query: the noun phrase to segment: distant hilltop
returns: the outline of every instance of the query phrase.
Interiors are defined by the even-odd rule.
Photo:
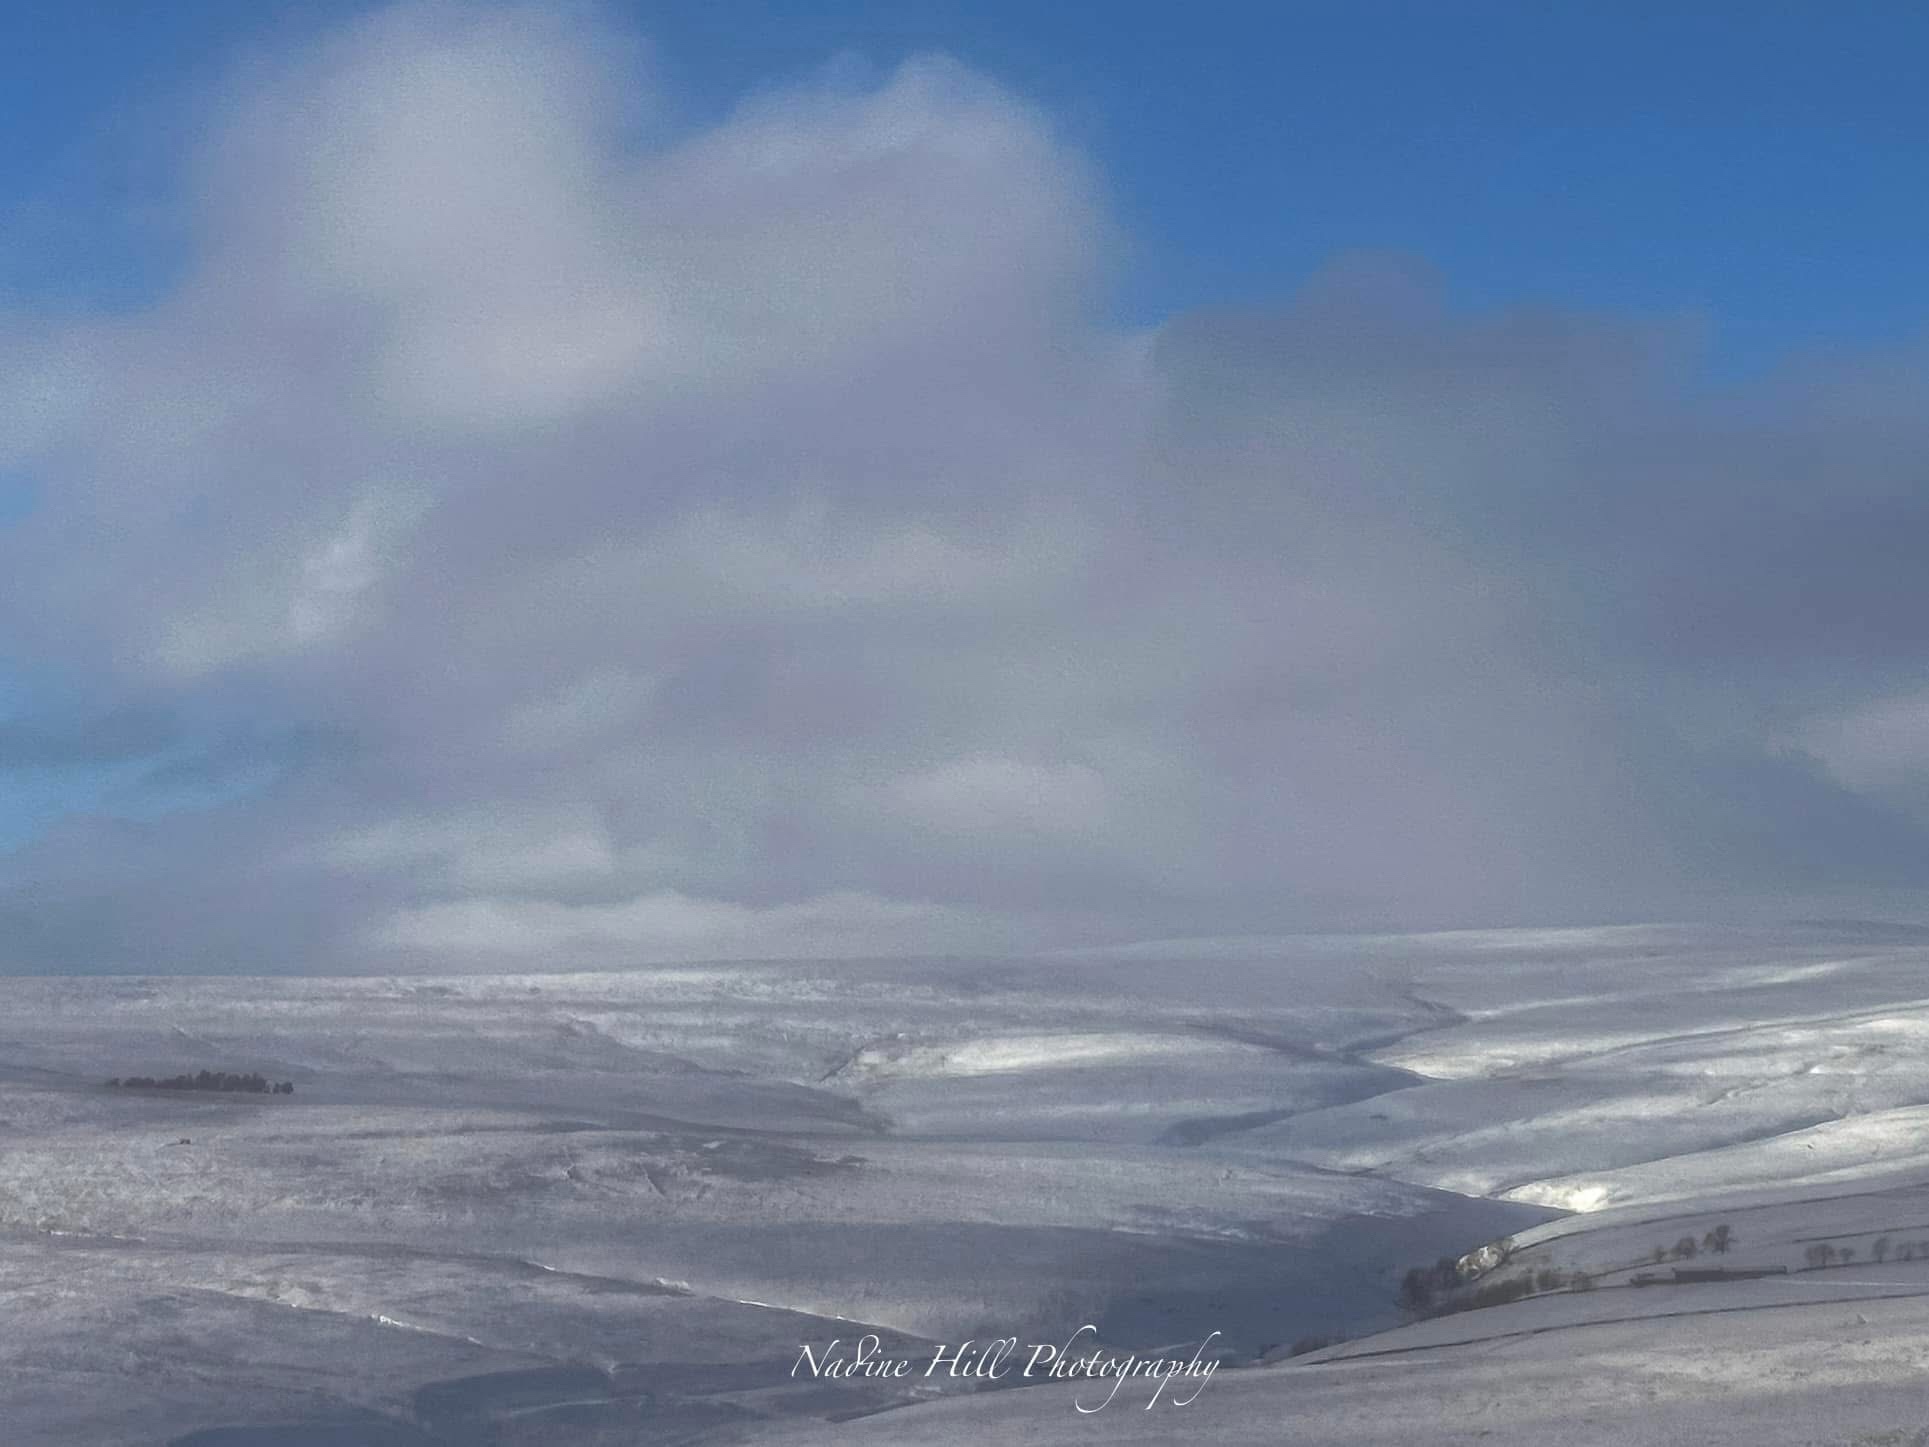
[[[160,1079],[143,1076],[110,1079],[107,1084],[110,1088],[152,1090],[184,1090],[266,1094],[293,1094],[293,1082],[272,1083],[258,1073],[242,1074],[202,1070],[193,1075],[184,1074]]]

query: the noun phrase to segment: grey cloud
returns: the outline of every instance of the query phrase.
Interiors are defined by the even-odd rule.
[[[236,83],[193,167],[197,260],[177,290],[144,313],[0,328],[0,406],[44,504],[0,538],[0,593],[24,650],[141,709],[189,708],[205,737],[312,739],[276,753],[274,782],[215,808],[134,825],[75,819],[3,863],[11,968],[319,969],[1032,948],[1185,933],[1617,918],[1720,910],[1736,900],[1918,889],[1925,881],[1922,584],[1920,368],[1825,370],[1718,397],[1696,390],[1693,328],[1675,321],[1449,309],[1422,267],[1393,257],[1344,260],[1284,307],[1185,316],[1138,334],[1103,319],[1117,249],[1099,177],[1033,107],[945,60],[919,60],[867,90],[812,83],[769,94],[704,135],[667,135],[636,91],[640,45],[616,27],[531,11],[401,8]]]

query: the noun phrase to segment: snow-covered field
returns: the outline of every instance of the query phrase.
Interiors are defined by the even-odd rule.
[[[1035,960],[732,966],[440,979],[20,979],[0,981],[0,1415],[7,1444],[621,1443],[670,1441],[973,1442],[1913,1442],[1929,1392],[1929,934],[1819,924],[1771,930],[1651,928],[1225,942]],[[1143,1382],[1087,1414],[1094,1387],[920,1375],[936,1346],[1003,1336],[1060,1343],[1084,1323],[1121,1354],[1213,1342],[1222,1366],[1188,1405],[1146,1409]],[[1516,1253],[1484,1280],[1542,1272],[1595,1287],[1410,1323],[1394,1302],[1403,1271],[1510,1234]],[[793,1372],[801,1348],[873,1332],[916,1373],[834,1380]],[[208,1068],[295,1081],[292,1097],[126,1092],[103,1081]],[[1678,1285],[1671,1271],[1713,1263],[1787,1275]],[[1284,1348],[1309,1334],[1347,1340],[1290,1359]],[[1673,1254],[1725,1224],[1725,1251]]]

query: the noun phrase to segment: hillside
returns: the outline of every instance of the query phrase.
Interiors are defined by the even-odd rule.
[[[1647,930],[1260,942],[1118,957],[903,965],[726,966],[620,973],[391,980],[18,980],[2,983],[11,1029],[0,1058],[0,1282],[15,1308],[0,1336],[0,1406],[26,1442],[241,1442],[206,1432],[254,1423],[254,1444],[294,1443],[296,1426],[351,1422],[410,1441],[629,1442],[644,1423],[685,1440],[1168,1441],[1178,1419],[1117,1400],[1099,1428],[1071,1405],[1075,1387],[939,1380],[806,1381],[792,1375],[800,1346],[867,1332],[912,1358],[971,1336],[1057,1340],[1089,1321],[1109,1351],[1154,1353],[1209,1336],[1222,1366],[1184,1413],[1188,1441],[1310,1441],[1843,1441],[1904,1426],[1929,1295],[1929,1166],[1915,1135],[1929,1108],[1919,942],[1815,927],[1777,932]],[[1484,1280],[1585,1275],[1594,1287],[1405,1325],[1394,1298],[1404,1271],[1505,1236],[1516,1251]],[[102,1091],[112,1062],[186,1071],[210,1057],[299,1086],[268,1109],[247,1094]],[[1708,1265],[1789,1270],[1759,1280],[1635,1286],[1634,1276]],[[1316,1334],[1340,1344],[1287,1360],[1287,1345]]]

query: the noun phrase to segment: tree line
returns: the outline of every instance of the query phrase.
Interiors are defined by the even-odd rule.
[[[284,1095],[294,1093],[293,1082],[271,1082],[259,1073],[242,1074],[204,1069],[192,1075],[183,1074],[165,1078],[157,1078],[146,1076],[116,1077],[106,1082],[110,1088],[130,1089],[187,1090]]]

